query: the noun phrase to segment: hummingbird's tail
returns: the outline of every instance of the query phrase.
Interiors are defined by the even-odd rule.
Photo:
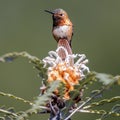
[[[68,55],[72,55],[72,50],[70,45],[68,41],[69,40],[63,39],[59,39],[58,43],[58,47],[60,47],[60,46],[65,48],[67,50]],[[67,56],[66,57],[67,54],[66,54],[64,49],[60,49],[58,52],[58,55],[63,59],[61,60],[65,60]],[[72,59],[71,57],[70,64],[71,65],[75,64],[74,63],[73,57]]]

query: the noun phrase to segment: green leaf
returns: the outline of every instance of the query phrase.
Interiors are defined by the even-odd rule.
[[[36,67],[39,71],[39,74],[43,80],[47,79],[47,73],[46,75],[47,69],[48,68],[45,68],[43,63],[42,60],[41,60],[35,56],[30,55],[30,54],[25,51],[21,52],[14,52],[8,53],[0,57],[0,62],[12,62],[16,59],[20,57],[26,58],[32,63],[35,65],[35,69]]]
[[[100,79],[98,80],[104,84],[102,85],[107,85],[112,83],[115,82],[113,76],[108,74],[102,73],[97,73],[96,76],[97,79]]]
[[[120,104],[118,104],[114,106],[113,107],[111,111],[114,113],[120,113]]]
[[[102,97],[102,92],[101,94],[100,90],[93,90],[91,93],[91,97],[94,96],[94,98],[98,98]]]
[[[87,109],[96,107],[97,106],[106,105],[106,104],[115,102],[120,101],[120,96],[116,96],[114,97],[113,97],[109,99],[103,99],[97,102],[94,102],[89,105],[84,107],[83,109]]]
[[[42,105],[46,105],[49,100],[50,100],[53,93],[53,90],[54,92],[56,88],[57,89],[60,85],[60,81],[57,80],[52,82],[51,83],[46,91],[43,95],[37,97],[37,100],[35,100],[33,105],[32,108],[27,110],[28,111],[23,112],[23,114],[22,114],[17,117],[17,120],[23,120],[23,118],[26,118],[33,114],[37,114],[39,110],[43,109],[41,108],[45,109],[47,107],[42,106],[44,107],[39,106]]]
[[[10,98],[14,99],[18,101],[21,101],[28,104],[32,105],[34,104],[30,101],[24,99],[16,96],[12,94],[6,93],[0,91],[0,95],[2,96],[6,96]]]
[[[5,120],[5,118],[4,117],[0,117],[0,120]]]
[[[91,82],[96,82],[96,78],[95,77],[96,73],[95,72],[91,72],[82,80],[80,80],[78,85],[75,85],[75,88],[78,90],[84,89],[86,86],[87,85],[93,83]]]
[[[70,99],[66,101],[65,104],[65,108],[61,110],[62,116],[63,120],[64,119],[70,114],[69,112],[70,108],[76,103],[71,99]]]
[[[72,92],[71,90],[69,94],[71,99],[74,100],[79,96],[80,96],[80,91],[76,90],[73,90]]]
[[[51,97],[53,93],[55,90],[56,89],[60,86],[60,81],[58,80],[51,82],[47,91],[42,95],[37,97],[37,101],[36,99],[34,102],[33,108],[39,106],[39,105],[43,105],[47,103],[45,102],[48,101]]]

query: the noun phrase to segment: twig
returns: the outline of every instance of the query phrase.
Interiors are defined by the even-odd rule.
[[[87,103],[91,100],[93,99],[91,98],[90,98],[87,100],[82,104],[73,111],[65,120],[68,120],[70,118],[80,109]]]
[[[101,93],[104,92],[102,91],[106,89],[106,87],[104,87],[104,88],[99,91],[99,92],[95,94],[90,98],[88,99],[82,104],[73,111],[65,120],[68,120],[70,118],[80,109],[86,104],[94,98],[96,98],[94,97]]]

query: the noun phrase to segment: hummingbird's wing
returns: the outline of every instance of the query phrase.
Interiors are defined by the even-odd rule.
[[[72,41],[72,36],[74,35],[73,32],[73,28],[74,26],[72,24],[72,31],[71,40],[69,42],[71,49],[72,47],[71,43]]]

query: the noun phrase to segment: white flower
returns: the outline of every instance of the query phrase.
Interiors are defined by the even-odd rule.
[[[64,98],[67,99],[69,99],[69,92],[74,89],[74,85],[79,83],[79,81],[83,79],[85,77],[85,73],[88,73],[89,72],[89,68],[86,65],[87,62],[88,64],[88,58],[87,60],[85,54],[73,54],[69,55],[67,51],[64,47],[60,46],[61,47],[58,47],[56,51],[50,51],[48,54],[50,55],[43,59],[43,60],[45,67],[48,66],[48,82],[52,82],[53,81],[58,80],[62,81],[65,85],[66,86]],[[58,55],[58,51],[61,49],[63,49],[66,55],[66,56],[65,60],[61,60],[63,59]],[[72,66],[70,62],[71,60],[71,58],[74,62]]]

